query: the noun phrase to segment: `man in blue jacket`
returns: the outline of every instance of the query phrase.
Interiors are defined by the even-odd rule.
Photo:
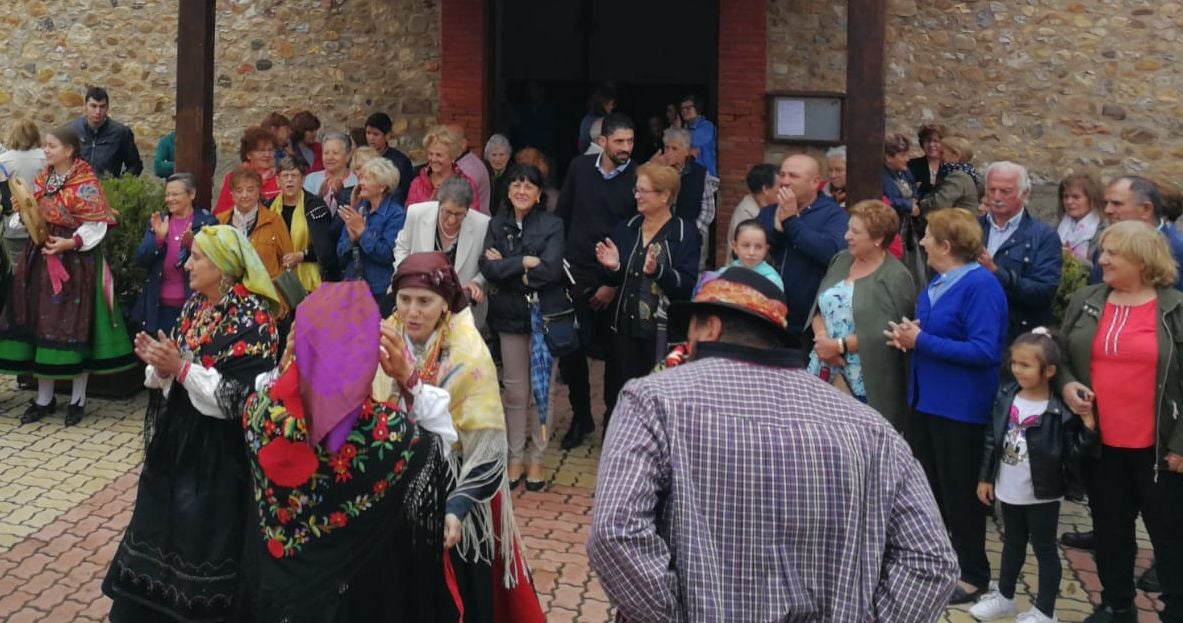
[[[1025,204],[1030,192],[1030,181],[1026,168],[1013,162],[1002,161],[991,164],[986,171],[986,203],[990,211],[979,219],[986,248],[978,259],[981,265],[991,271],[1000,282],[1007,297],[1009,321],[1007,343],[1036,327],[1049,325],[1052,321],[1051,308],[1060,283],[1062,268],[1062,246],[1056,230],[1026,213]]]
[[[1164,217],[1162,196],[1159,188],[1153,181],[1139,176],[1122,176],[1112,181],[1105,192],[1105,215],[1111,225],[1126,220],[1139,220],[1159,230],[1166,240],[1177,265],[1183,268],[1183,235]],[[1102,282],[1102,274],[1099,264],[1095,256],[1088,283],[1095,284]],[[1175,285],[1176,289],[1183,290],[1183,273]]]
[[[772,263],[780,272],[784,281],[789,327],[794,336],[800,338],[809,320],[808,316],[822,279],[832,258],[846,246],[844,238],[848,222],[847,214],[832,197],[818,193],[821,181],[819,162],[810,155],[796,154],[783,159],[778,175],[778,203],[763,207],[758,216],[767,231],[772,248]]]

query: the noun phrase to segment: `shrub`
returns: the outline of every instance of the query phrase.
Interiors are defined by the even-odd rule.
[[[1061,281],[1054,299],[1052,311],[1054,324],[1058,327],[1062,321],[1068,303],[1072,295],[1078,290],[1086,285],[1090,269],[1086,264],[1072,255],[1066,248],[1063,252],[1063,264]]]
[[[155,178],[125,176],[103,179],[101,183],[107,200],[111,207],[118,211],[118,225],[110,230],[103,246],[104,254],[114,276],[115,289],[120,305],[125,313],[134,303],[146,279],[145,271],[135,263],[134,257],[152,212],[164,209],[164,186]]]

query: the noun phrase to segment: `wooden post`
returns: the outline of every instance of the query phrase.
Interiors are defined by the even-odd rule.
[[[845,134],[847,149],[847,205],[866,199],[878,199],[882,197],[883,148],[885,135],[885,100],[884,74],[886,1],[860,2],[848,0],[848,55],[846,89]]]
[[[215,3],[210,0],[180,0],[178,28],[176,123],[176,171],[192,173],[197,180],[197,196],[195,205],[212,208],[212,186],[214,146],[212,125],[214,73]]]

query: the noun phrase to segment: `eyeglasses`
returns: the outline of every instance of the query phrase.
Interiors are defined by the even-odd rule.
[[[463,220],[466,216],[468,212],[467,210],[463,211],[464,212],[459,211],[441,210],[441,216],[446,219],[451,220]]]
[[[661,192],[655,189],[643,189],[638,187],[634,187],[633,190],[634,195],[646,195]]]

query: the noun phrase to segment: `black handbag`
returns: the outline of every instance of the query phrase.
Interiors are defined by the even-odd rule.
[[[573,308],[566,311],[550,315],[542,314],[542,331],[549,350],[554,357],[559,358],[576,353],[579,349],[580,343],[578,330],[579,326],[575,312]]]

